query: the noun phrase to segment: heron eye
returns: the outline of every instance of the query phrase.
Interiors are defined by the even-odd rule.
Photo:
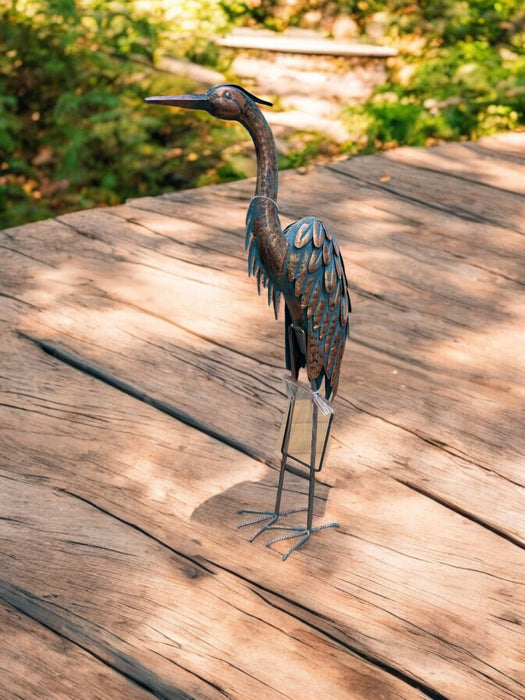
[[[232,99],[232,94],[229,90],[224,93],[224,97],[227,99]]]

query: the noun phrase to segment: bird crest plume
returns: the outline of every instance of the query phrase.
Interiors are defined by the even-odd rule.
[[[229,87],[234,88],[239,91],[243,93],[256,103],[272,107],[273,103],[262,99],[254,95],[244,88],[238,85],[234,84],[226,84],[221,87]]]

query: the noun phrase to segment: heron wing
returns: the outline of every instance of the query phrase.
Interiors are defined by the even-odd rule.
[[[268,304],[273,306],[275,317],[277,320],[278,315],[281,292],[274,284],[267,274],[261,259],[258,245],[254,231],[254,222],[257,212],[257,201],[253,199],[248,211],[246,221],[246,241],[245,246],[248,251],[248,276],[254,275],[257,281],[258,293],[261,294],[262,288],[267,288],[268,294]]]
[[[325,390],[327,398],[336,393],[341,361],[348,331],[348,315],[351,309],[346,276],[343,262],[338,244],[330,231],[318,218],[306,217],[292,224],[285,229],[284,234],[290,247],[287,269],[288,281],[293,284],[294,293],[303,311],[302,329],[306,335],[306,366],[309,380],[314,382],[316,389],[320,388],[325,377]]]

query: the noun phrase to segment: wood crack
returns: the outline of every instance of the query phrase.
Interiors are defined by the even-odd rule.
[[[104,370],[83,359],[74,353],[47,341],[35,338],[23,332],[19,332],[20,336],[40,347],[43,351],[64,363],[150,406],[228,446],[260,462],[267,464],[267,460],[257,451],[251,447],[217,431],[182,410],[139,389],[135,386],[110,374]]]
[[[120,650],[108,641],[101,641],[98,626],[84,619],[81,625],[77,624],[69,617],[64,616],[46,606],[32,594],[0,579],[0,599],[18,611],[74,644],[106,666],[119,673],[133,683],[163,700],[195,700],[189,695],[168,683],[144,666],[134,658]],[[107,629],[104,637],[113,636]],[[68,616],[72,615],[71,611],[67,610]]]
[[[410,482],[394,477],[397,482],[426,497],[446,508],[469,520],[518,547],[525,550],[525,542],[512,535],[501,530],[483,520],[472,513],[449,501],[437,495]]]
[[[477,214],[476,215],[466,210],[458,208],[453,209],[403,192],[398,191],[392,188],[382,184],[375,180],[366,178],[344,170],[335,165],[327,165],[325,169],[364,184],[369,187],[394,195],[399,199],[414,203],[420,206],[446,213],[467,221],[478,223],[488,223],[495,226],[501,226],[501,222],[495,219]],[[523,236],[523,232],[509,225],[505,228]],[[479,187],[486,186],[482,183],[478,183]]]
[[[55,488],[57,492],[66,494],[94,508],[98,511],[108,516],[129,527],[150,539],[191,565],[195,571],[189,571],[187,575],[191,578],[195,578],[200,575],[215,575],[215,571],[207,567],[203,564],[175,549],[162,540],[135,523],[119,516],[87,498],[64,488]]]
[[[253,592],[268,604],[273,606],[296,619],[322,635],[339,646],[350,652],[370,664],[403,682],[407,685],[420,691],[424,696],[434,700],[448,700],[447,696],[444,695],[435,689],[408,675],[399,669],[362,649],[355,645],[350,644],[334,633],[329,631],[321,626],[315,624],[305,615],[300,615],[299,610],[304,607],[296,602],[282,596],[276,595],[274,592],[262,589],[263,592],[254,589]],[[276,597],[288,604],[282,607],[275,602]],[[294,605],[298,612],[291,611],[289,605]],[[303,608],[310,616],[313,612],[305,608]],[[263,594],[268,594],[268,598]]]
[[[51,269],[54,269],[54,265],[39,257],[34,256],[27,253],[22,250],[2,244],[0,245],[0,249],[6,250],[17,255],[19,255],[24,258],[42,265]]]
[[[231,695],[229,694],[222,688],[217,684],[209,680],[195,672],[190,670],[182,665],[177,663],[172,657],[164,655],[157,651],[154,651],[155,654],[188,673],[206,685],[211,687],[222,695],[222,696],[231,700]],[[197,698],[192,700],[198,700]]]
[[[34,310],[39,311],[38,307],[30,302],[16,296],[0,291],[0,298],[2,298],[10,300],[28,307],[29,308]]]
[[[283,694],[279,689],[272,686],[265,682],[260,678],[237,665],[233,663],[228,661],[221,656],[217,656],[211,655],[211,657],[225,664],[229,667],[249,678],[253,679],[259,684],[275,692],[278,692],[283,698],[287,698],[289,700],[294,700],[289,696]],[[229,699],[231,696],[224,693]],[[220,652],[220,648],[218,651]]]

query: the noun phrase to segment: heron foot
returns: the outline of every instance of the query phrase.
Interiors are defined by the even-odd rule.
[[[274,524],[280,517],[295,513],[308,511],[306,508],[295,508],[279,512],[248,510],[239,510],[237,514],[247,514],[256,515],[260,517],[251,518],[240,523],[237,527],[237,529],[250,525],[268,521],[263,525],[250,537],[249,541],[252,542],[261,534],[270,528],[275,529],[289,529],[284,527],[276,526]],[[296,529],[303,529],[301,528],[293,528]]]
[[[333,527],[339,527],[339,523],[328,523],[312,528],[289,527],[285,526],[272,526],[271,524],[264,529],[285,530],[289,531],[289,533],[273,539],[267,542],[265,546],[270,546],[271,544],[296,537],[302,538],[281,557],[284,562],[291,554],[302,546],[310,537],[314,532]]]

